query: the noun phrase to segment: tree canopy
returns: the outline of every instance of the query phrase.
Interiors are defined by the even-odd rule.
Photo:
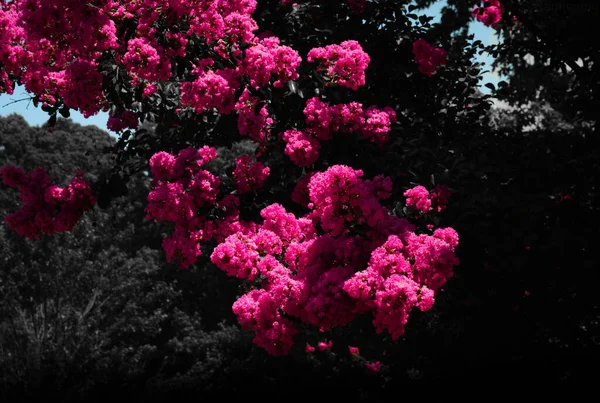
[[[594,7],[581,3],[448,0],[438,25],[418,12],[433,1],[367,0],[290,2],[285,0],[88,1],[15,0],[3,2],[0,11],[0,91],[10,92],[21,83],[50,118],[44,127],[29,127],[21,116],[0,117],[0,211],[3,217],[0,268],[0,379],[7,385],[5,396],[54,396],[66,400],[111,398],[110,388],[145,401],[171,399],[193,393],[208,397],[245,396],[258,390],[309,397],[325,391],[337,398],[370,401],[435,385],[465,382],[490,385],[509,380],[515,384],[557,381],[588,382],[598,374],[586,367],[598,359],[598,277],[593,230],[600,222],[598,203],[598,48],[594,43]],[[101,130],[72,123],[67,117],[74,108],[87,115],[109,110],[108,128],[120,134],[114,139]],[[495,57],[495,65],[507,79],[482,94],[483,65],[474,58],[484,52]],[[500,42],[486,47],[466,31],[472,20],[495,28]]]

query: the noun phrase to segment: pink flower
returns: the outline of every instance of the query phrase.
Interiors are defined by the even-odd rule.
[[[495,0],[485,0],[486,3],[490,3],[490,5],[484,8],[480,7],[475,7],[471,12],[473,17],[487,26],[493,26],[500,22],[502,18],[503,8],[499,1]]]
[[[261,39],[257,45],[246,50],[244,62],[242,66],[245,75],[249,77],[251,87],[258,88],[267,85],[272,78],[277,79],[273,82],[273,86],[277,88],[282,88],[288,81],[298,79],[297,69],[302,61],[298,53],[290,47],[280,45],[280,40],[272,35]]]
[[[152,41],[144,37],[140,38],[133,38],[128,41],[127,51],[123,57],[123,62],[125,66],[132,75],[137,83],[138,79],[151,81],[168,80],[171,75],[171,66],[169,58],[164,58],[162,54],[162,48],[156,41]]]
[[[393,185],[389,178],[377,174],[372,180],[363,179],[363,171],[342,165],[331,166],[325,171],[306,174],[293,197],[312,210],[300,218],[279,204],[268,205],[260,211],[261,223],[241,221],[240,216],[240,199],[232,193],[219,199],[219,177],[200,168],[216,156],[216,150],[209,147],[198,149],[189,146],[175,156],[165,152],[155,154],[150,162],[154,180],[148,199],[148,218],[175,223],[175,232],[162,243],[168,258],[183,267],[194,264],[201,253],[200,242],[214,240],[217,244],[210,256],[211,262],[229,275],[250,281],[260,280],[233,304],[233,311],[244,330],[254,332],[254,343],[273,355],[289,354],[300,322],[318,327],[321,333],[351,322],[357,314],[371,312],[376,332],[388,332],[395,341],[402,335],[412,309],[428,310],[434,305],[435,292],[453,275],[453,266],[459,263],[454,253],[458,240],[457,232],[450,228],[439,228],[431,235],[416,235],[414,226],[406,220],[390,215],[388,209],[379,202],[390,197]],[[51,221],[46,210],[36,211],[34,223],[26,218],[32,214],[31,208],[11,218],[27,234],[49,228]],[[50,186],[49,179],[41,173],[20,180],[18,170],[11,174],[7,171],[9,182],[41,183],[45,189]],[[427,189],[417,187],[406,193],[414,205],[431,202]],[[245,176],[258,177],[257,173],[250,174],[252,157],[246,156],[238,161],[237,180]],[[331,350],[332,340],[305,346],[306,353]],[[63,195],[59,188],[50,188],[47,198],[50,202]],[[58,220],[61,229],[70,226],[72,216],[66,215]],[[35,192],[27,191],[22,198],[36,203],[39,198]],[[376,362],[366,365],[370,372],[379,372],[382,364]],[[359,348],[348,346],[351,357],[359,357]],[[338,112],[363,109],[345,104]],[[214,215],[207,216],[203,208],[213,206]],[[342,120],[351,121],[349,112]],[[259,173],[266,167],[257,164]],[[357,226],[363,233],[353,233]]]
[[[115,132],[119,132],[127,128],[134,129],[138,128],[138,119],[134,112],[126,110],[119,115],[115,117],[112,113],[109,113],[109,118],[107,124],[108,129]]]
[[[21,169],[17,167],[11,166],[5,166],[0,169],[0,174],[3,178],[4,184],[10,187],[15,187],[19,186],[25,182],[28,175]]]
[[[316,71],[321,71],[330,78],[332,83],[355,90],[365,84],[365,71],[370,61],[370,58],[357,41],[353,40],[343,41],[339,46],[335,44],[324,47],[314,48],[310,50],[307,56],[307,61],[311,63],[315,62],[320,63]]]
[[[404,192],[404,196],[407,197],[406,204],[407,206],[412,207],[416,210],[420,212],[425,213],[429,212],[431,205],[431,201],[429,198],[429,193],[424,186],[419,185],[415,187]]]
[[[365,367],[368,368],[366,369],[373,373],[379,373],[381,370],[381,363],[378,361],[376,361],[372,363],[365,363]]]
[[[239,85],[238,77],[229,69],[224,69],[213,71],[201,71],[204,69],[198,69],[194,72],[199,74],[195,81],[181,83],[181,102],[183,106],[190,107],[200,114],[215,108],[222,114],[228,114],[233,112],[235,104],[235,91]]]
[[[439,213],[445,210],[449,198],[451,193],[448,187],[444,185],[436,185],[430,194],[431,206],[434,211]]]
[[[65,188],[61,188],[51,183],[51,179],[45,169],[37,167],[32,172],[26,172],[14,167],[3,167],[0,171],[6,185],[19,188],[22,205],[19,210],[6,216],[5,221],[9,228],[21,235],[33,240],[39,238],[43,233],[50,235],[54,232],[65,232],[71,230],[85,211],[93,207],[97,199],[92,193],[91,185],[83,177],[83,172],[75,171],[76,175]]]
[[[236,167],[232,174],[238,193],[242,194],[257,190],[263,186],[270,173],[270,168],[265,166],[262,162],[252,162],[252,157],[248,155],[242,155],[236,159]]]
[[[307,167],[315,163],[318,159],[320,147],[320,142],[316,139],[305,133],[295,130],[287,130],[280,135],[286,143],[285,154],[289,156],[293,163],[301,167]]]
[[[415,57],[415,60],[419,66],[419,71],[424,75],[431,76],[436,72],[439,66],[446,63],[447,53],[444,49],[435,47],[426,42],[424,39],[419,39],[413,43],[413,53]]]
[[[318,343],[318,347],[320,351],[325,351],[331,349],[332,345],[332,341],[330,339],[330,341],[326,343],[324,342],[320,342]]]
[[[238,115],[238,119],[237,124],[240,135],[249,137],[260,145],[264,145],[267,141],[271,131],[270,125],[274,122],[269,116],[266,103],[261,103],[257,97],[250,95],[249,90],[245,88],[235,105],[235,110]]]

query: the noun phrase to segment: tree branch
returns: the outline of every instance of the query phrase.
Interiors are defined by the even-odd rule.
[[[15,103],[28,100],[30,101],[34,99],[34,97],[27,97],[29,98],[18,99],[20,100],[15,100],[4,105],[1,107],[5,107]]]
[[[589,78],[589,72],[580,66],[565,53],[560,49],[559,42],[555,37],[550,37],[550,35],[542,31],[532,20],[510,1],[503,1],[502,4],[504,8],[517,18],[518,21],[520,22],[545,44],[549,49],[550,53],[552,53],[560,60],[575,72],[575,73],[583,82],[588,82]]]

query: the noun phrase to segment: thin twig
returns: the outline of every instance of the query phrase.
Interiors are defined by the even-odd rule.
[[[4,105],[2,106],[5,107],[15,103],[28,100],[30,101],[34,99],[34,97],[27,97],[29,98],[18,99],[20,100],[15,100]]]

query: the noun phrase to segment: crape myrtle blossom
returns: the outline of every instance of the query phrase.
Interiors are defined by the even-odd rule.
[[[376,361],[372,363],[366,363],[364,364],[368,371],[372,372],[373,373],[379,373],[381,370],[381,363],[380,361]]]
[[[162,242],[169,262],[177,260],[182,268],[188,267],[196,262],[197,257],[200,256],[199,241],[213,238],[214,226],[196,214],[199,209],[212,207],[216,202],[220,186],[220,179],[209,172],[200,168],[218,156],[214,147],[205,147],[198,149],[190,147],[182,150],[175,156],[166,152],[160,152],[153,155],[150,160],[150,169],[153,176],[152,189],[148,196],[147,218],[159,221],[169,221],[175,223],[175,232]]]
[[[181,98],[182,106],[193,108],[199,114],[216,108],[219,113],[226,114],[233,112],[235,103],[234,92],[240,86],[239,77],[239,73],[233,69],[229,68],[212,70],[208,69],[215,63],[212,59],[201,59],[191,73],[198,77],[192,82],[184,82],[181,86]]]
[[[233,1],[217,0],[200,2],[193,0],[171,1],[167,0],[121,1],[113,0],[91,4],[73,0],[18,0],[11,2],[3,2],[0,6],[0,41],[8,45],[0,52],[0,87],[5,91],[12,91],[12,82],[23,84],[27,91],[46,99],[50,106],[62,102],[71,108],[80,110],[86,117],[106,109],[107,105],[101,88],[102,78],[97,60],[106,51],[113,52],[114,60],[134,86],[153,88],[158,81],[165,81],[171,78],[172,59],[186,57],[186,45],[192,36],[201,38],[223,57],[230,58],[229,50],[239,57],[242,42],[251,46],[246,50],[252,54],[255,47],[264,47],[273,60],[268,67],[275,78],[274,86],[282,86],[288,80],[297,78],[296,68],[300,62],[297,52],[286,46],[279,46],[277,37],[268,39],[268,46],[257,41],[253,33],[259,28],[251,16],[256,7],[256,0]],[[239,65],[235,74],[228,71],[203,71],[195,81],[181,83],[189,95],[190,87],[201,92],[196,99],[187,96],[182,102],[200,111],[215,106],[223,113],[230,113],[236,101],[228,87],[236,87],[236,78],[245,74],[252,76],[256,66],[246,63],[247,72]],[[136,23],[133,37],[120,42],[116,34],[127,24],[131,24],[132,20]],[[184,32],[170,27],[182,24],[190,27]],[[65,26],[64,20],[73,22]]]
[[[387,106],[382,110],[372,106],[364,110],[362,104],[356,102],[352,102],[348,104],[341,104],[329,105],[323,102],[318,97],[314,97],[307,100],[304,110],[306,128],[306,132],[321,140],[332,140],[334,133],[356,133],[381,147],[385,145],[388,141],[391,130],[391,124],[396,121],[396,113],[391,107]]]
[[[115,115],[111,112],[109,112],[109,116],[107,124],[107,128],[115,132],[119,132],[126,129],[136,129],[139,124],[137,116],[134,112],[127,110],[123,110],[119,115]]]
[[[407,198],[406,205],[413,208],[418,212],[422,214],[428,213],[432,211],[436,213],[439,213],[445,210],[450,195],[450,191],[446,185],[436,185],[431,193],[423,186],[419,185],[404,192],[404,196]]]
[[[233,308],[243,328],[255,332],[255,343],[274,355],[287,354],[292,347],[298,320],[326,330],[349,323],[358,313],[371,312],[376,332],[389,332],[394,340],[402,335],[412,309],[429,310],[433,304],[435,293],[452,275],[452,267],[459,263],[453,251],[458,243],[458,236],[452,228],[437,229],[432,236],[414,234],[414,228],[404,220],[393,216],[378,202],[390,197],[391,179],[379,175],[371,181],[363,179],[362,171],[339,165],[311,174],[307,186],[310,212],[299,219],[280,205],[273,204],[261,210],[262,224],[240,222],[233,194],[218,198],[220,184],[218,178],[202,168],[217,155],[213,147],[197,149],[189,147],[174,155],[164,152],[156,153],[150,161],[154,187],[148,197],[148,218],[171,221],[175,224],[175,231],[162,242],[168,260],[178,262],[181,267],[192,265],[200,254],[200,242],[216,239],[218,244],[211,255],[211,261],[229,275],[252,281],[261,279],[260,286],[236,301]],[[53,186],[41,169],[29,174],[14,168],[3,168],[2,173],[6,185],[21,187],[23,204],[43,210],[45,205],[55,205],[66,202],[89,206],[91,202],[84,192],[87,188],[83,181],[73,181],[70,187],[63,189]],[[225,213],[212,222],[202,215],[202,209],[228,205]],[[359,224],[368,229],[364,235],[353,233],[351,228]],[[30,190],[31,186],[46,188],[42,198]],[[32,228],[24,228],[23,234],[33,233]]]
[[[311,63],[320,63],[316,71],[320,71],[330,79],[332,83],[355,90],[361,86],[365,85],[365,71],[370,61],[370,58],[357,41],[353,40],[343,41],[340,45],[333,44],[322,47],[313,48],[307,55],[307,61]]]
[[[266,164],[249,156],[239,157],[231,174],[235,191],[223,185],[230,183],[209,170],[207,164],[217,156],[214,146],[157,152],[149,160],[152,180],[145,217],[172,224],[173,230],[162,242],[166,260],[184,268],[194,265],[211,244],[210,261],[228,275],[253,284],[250,291],[238,297],[231,308],[243,328],[254,333],[254,343],[274,355],[289,354],[301,324],[326,331],[351,323],[359,314],[370,314],[376,332],[387,332],[395,340],[402,335],[412,309],[430,310],[438,290],[452,276],[457,260],[454,251],[459,239],[453,228],[437,228],[431,235],[415,234],[415,225],[390,213],[386,203],[392,193],[392,180],[380,174],[368,180],[360,169],[334,164],[324,171],[309,172],[299,179],[290,199],[305,209],[293,214],[281,203],[266,203],[260,211],[260,223],[240,219],[240,201],[264,185],[271,172]],[[272,35],[260,34],[252,15],[257,5],[256,0],[147,0],[135,1],[17,0],[0,4],[0,39],[5,45],[0,52],[0,91],[12,91],[13,84],[22,84],[46,107],[68,106],[88,116],[116,105],[105,82],[106,63],[118,70],[121,88],[137,103],[161,98],[165,80],[175,83],[175,111],[193,111],[193,120],[208,114],[234,115],[239,134],[258,143],[257,159],[263,157],[277,123],[277,110],[263,94],[299,78],[300,54]],[[316,97],[306,100],[303,119],[283,129],[281,150],[293,164],[306,168],[318,162],[322,141],[353,134],[381,147],[388,143],[396,114],[391,107],[364,106],[356,101],[332,105]],[[83,211],[94,205],[95,198],[80,172],[66,188],[55,187],[41,168],[28,173],[7,166],[0,171],[6,185],[20,189],[23,208],[6,219],[10,228],[30,238],[71,229]],[[365,84],[365,71],[371,59],[356,40],[309,49],[305,66],[317,70],[326,83],[356,90]],[[446,59],[445,51],[417,40],[414,55],[422,73],[431,76]],[[413,206],[436,213],[444,209],[448,193],[435,188],[429,195],[420,190],[407,194]],[[138,116],[130,105],[117,104],[107,125],[115,132],[138,128]],[[307,352],[330,350],[332,340],[323,340],[305,347]],[[365,4],[363,0],[349,1],[350,8],[360,12]],[[186,53],[200,45],[202,56]],[[379,362],[365,366],[375,372],[380,370]],[[185,77],[176,71],[183,66]]]
[[[213,221],[202,215],[203,209],[222,203],[234,195],[227,195],[219,201],[219,182],[202,167],[216,155],[213,148],[205,147],[199,150],[188,148],[175,156],[161,151],[151,158],[151,170],[154,176],[154,188],[148,196],[148,218],[175,222],[175,232],[162,243],[169,260],[177,261],[181,267],[189,267],[201,253],[199,244],[214,238],[218,243],[211,254],[210,260],[227,274],[257,284],[250,292],[241,296],[232,306],[243,328],[254,332],[254,342],[273,355],[289,354],[300,322],[327,330],[350,323],[358,314],[371,312],[376,332],[388,332],[395,341],[402,335],[412,309],[429,310],[433,304],[435,293],[452,275],[453,266],[459,263],[453,252],[458,243],[458,235],[450,228],[437,229],[432,235],[417,235],[408,220],[395,217],[379,202],[390,197],[392,186],[390,178],[379,175],[371,180],[363,179],[363,171],[336,164],[325,171],[309,173],[306,188],[309,212],[303,217],[298,217],[276,203],[261,209],[262,224],[241,222],[235,204],[229,204],[228,213]],[[361,234],[353,231],[358,227],[364,228]],[[196,180],[202,182],[202,186],[195,187]]]
[[[170,59],[163,56],[163,48],[155,41],[142,37],[144,38],[134,38],[128,41],[127,51],[122,58],[122,63],[128,70],[136,83],[141,80],[153,81],[164,80],[168,80],[171,75],[171,68]]]
[[[504,10],[503,7],[498,0],[484,0],[485,3],[489,3],[489,5],[485,7],[477,7],[473,8],[471,12],[473,17],[487,26],[493,26],[500,22],[502,18],[502,14]]]
[[[248,155],[244,155],[236,158],[236,167],[234,170],[232,175],[237,187],[238,194],[242,194],[254,191],[262,187],[270,172],[270,168],[265,166],[262,162],[258,161],[256,162],[252,162],[252,157]]]
[[[320,342],[318,343],[318,347],[320,351],[326,351],[331,349],[332,345],[332,341],[331,340],[327,342]]]
[[[281,43],[277,37],[266,33],[255,36],[258,26],[251,16],[257,5],[255,0],[235,1],[226,0],[196,1],[144,0],[136,3],[114,0],[91,5],[71,0],[17,0],[0,6],[0,38],[9,45],[0,54],[0,89],[12,91],[13,83],[21,83],[47,107],[60,107],[62,103],[70,108],[79,110],[87,117],[110,107],[102,88],[103,74],[97,59],[109,50],[120,72],[119,77],[129,79],[142,100],[157,91],[157,83],[171,79],[174,58],[190,58],[185,49],[190,38],[198,37],[221,56],[236,61],[230,66],[217,68],[212,58],[192,59],[192,72],[179,84],[181,109],[189,107],[198,114],[209,113],[216,109],[221,114],[237,113],[239,133],[257,142],[263,152],[273,122],[265,102],[244,90],[236,100],[236,96],[243,80],[248,80],[251,87],[257,88],[270,85],[281,89],[288,81],[299,79],[298,68],[302,60],[297,51]],[[365,83],[364,72],[370,60],[357,41],[350,41],[314,48],[308,52],[306,59],[338,85],[356,89]],[[334,126],[351,122],[348,132],[356,131],[369,140],[380,145],[386,142],[389,134],[389,124],[395,120],[394,112],[384,108],[384,113],[373,106],[364,111],[359,107],[344,108],[339,106],[336,111],[338,119]],[[116,131],[135,128],[131,114],[126,114],[118,121],[115,115],[109,121],[109,129]],[[126,41],[118,41],[117,32],[133,20],[137,23],[134,35]],[[77,25],[68,28],[57,22],[66,19],[77,21]],[[362,8],[364,1],[351,2],[351,8]],[[58,41],[70,46],[55,46]],[[179,27],[187,25],[189,29],[181,31]]]
[[[252,96],[248,90],[245,88],[240,97],[235,105],[235,110],[238,115],[237,125],[240,135],[248,137],[263,147],[266,143],[271,133],[271,126],[274,122],[270,116],[267,107],[265,103],[260,101],[257,97]]]
[[[459,240],[452,228],[438,229],[432,236],[415,234],[413,226],[405,224],[406,220],[392,216],[378,201],[377,193],[384,198],[391,187],[388,178],[378,177],[375,181],[362,180],[362,172],[345,166],[332,166],[327,171],[311,174],[308,186],[311,210],[305,217],[297,218],[277,204],[266,207],[261,214],[265,221],[250,232],[239,231],[217,246],[211,256],[213,263],[230,275],[249,280],[261,280],[259,288],[243,295],[234,305],[234,311],[245,329],[254,331],[256,344],[277,355],[287,354],[293,345],[293,337],[297,332],[298,321],[326,330],[349,323],[360,313],[372,312],[373,323],[377,332],[388,331],[394,340],[402,335],[411,310],[415,308],[425,311],[431,308],[436,292],[452,274],[452,267],[458,263],[453,251]],[[375,246],[369,237],[351,233],[351,228],[360,223],[380,235],[381,243]],[[397,234],[390,234],[390,228],[396,228]],[[396,221],[396,226],[390,225],[389,220]],[[324,232],[318,236],[317,228]]]
[[[440,213],[445,210],[446,206],[447,206],[449,197],[450,197],[451,193],[448,187],[444,185],[436,185],[432,191],[431,191],[429,196],[431,200],[431,204],[432,208],[436,213]]]
[[[85,211],[93,207],[97,199],[92,193],[90,184],[83,176],[83,172],[75,171],[76,175],[66,187],[62,188],[53,184],[50,177],[45,169],[37,167],[32,172],[26,172],[17,167],[7,166],[0,168],[0,173],[6,186],[19,188],[22,205],[20,209],[14,213],[8,215],[5,219],[8,227],[20,235],[32,240],[40,238],[43,233],[50,235],[55,232],[63,232],[70,231],[81,217]]]
[[[436,72],[439,66],[446,63],[447,53],[444,49],[435,47],[423,39],[418,39],[413,44],[413,52],[415,60],[419,67],[419,72],[430,77]]]
[[[429,212],[431,205],[431,201],[429,198],[429,193],[424,186],[419,185],[406,191],[403,196],[407,197],[406,204],[407,206],[412,207],[416,210],[420,212],[425,213]]]
[[[256,88],[262,87],[269,83],[272,77],[276,78],[272,85],[276,88],[282,88],[284,84],[291,80],[296,80],[299,76],[297,72],[301,59],[298,52],[287,46],[281,46],[278,38],[271,36],[260,40],[257,45],[250,48],[246,51],[244,62],[244,71],[250,80],[250,85]]]
[[[304,167],[310,166],[316,162],[319,156],[320,142],[312,136],[297,130],[287,130],[280,135],[286,143],[284,153],[289,156],[293,163],[299,166]]]

